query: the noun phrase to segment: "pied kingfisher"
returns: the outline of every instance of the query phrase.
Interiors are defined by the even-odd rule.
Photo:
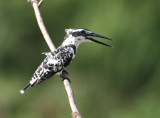
[[[78,45],[82,43],[82,42],[86,42],[90,41],[94,42],[107,46],[112,47],[112,46],[96,40],[90,37],[91,36],[98,37],[110,40],[113,40],[109,38],[92,32],[87,29],[81,28],[75,28],[73,29],[66,29],[66,35],[63,42],[55,51],[44,53],[42,53],[46,55],[46,57],[39,67],[38,67],[30,81],[28,85],[23,88],[25,89],[20,90],[21,95],[22,94],[30,87],[32,87],[43,81],[48,79],[52,77],[53,75],[58,74],[64,79],[68,79],[70,81],[68,77],[66,76],[64,76],[63,72],[68,75],[68,73],[65,69],[65,67],[69,65],[72,60],[75,56]]]

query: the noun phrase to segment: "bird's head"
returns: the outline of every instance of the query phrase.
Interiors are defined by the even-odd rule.
[[[95,42],[106,46],[113,47],[107,44],[96,40],[91,37],[97,37],[106,39],[111,40],[113,40],[109,38],[98,34],[94,33],[87,29],[81,28],[75,28],[73,29],[65,29],[66,33],[67,33],[65,37],[64,36],[65,40],[64,43],[67,44],[74,44],[78,46],[80,43],[85,42],[91,42],[89,41]]]

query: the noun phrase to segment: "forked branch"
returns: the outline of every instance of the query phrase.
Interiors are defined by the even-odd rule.
[[[28,2],[32,4],[35,14],[39,27],[45,40],[51,51],[54,51],[56,49],[53,43],[52,42],[52,41],[43,22],[43,20],[39,9],[43,2],[43,0],[39,0],[41,1],[39,2],[36,0],[28,0]],[[69,81],[68,80],[64,80],[63,82],[67,93],[68,97],[72,112],[72,118],[81,118],[81,116],[76,105],[74,95]]]
[[[28,2],[32,4],[35,14],[39,27],[42,33],[44,38],[48,45],[51,51],[54,51],[56,49],[53,43],[52,42],[52,41],[49,35],[45,26],[43,22],[43,19],[42,19],[38,4],[37,0],[28,0]],[[41,4],[42,6],[42,1]]]

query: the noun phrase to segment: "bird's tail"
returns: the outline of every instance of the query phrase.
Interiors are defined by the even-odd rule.
[[[31,87],[31,84],[30,83],[28,84],[21,90],[20,91],[21,94],[23,94],[27,89]]]

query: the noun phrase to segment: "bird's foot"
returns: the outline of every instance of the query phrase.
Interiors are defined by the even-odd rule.
[[[67,77],[62,76],[60,75],[62,78],[62,83],[64,80],[68,80],[71,84],[71,80]]]
[[[68,73],[65,69],[61,72],[60,76],[62,79],[63,82],[65,79],[69,81],[71,84],[71,80],[67,77]]]
[[[65,69],[61,72],[67,74],[68,76],[68,73],[66,69]]]

